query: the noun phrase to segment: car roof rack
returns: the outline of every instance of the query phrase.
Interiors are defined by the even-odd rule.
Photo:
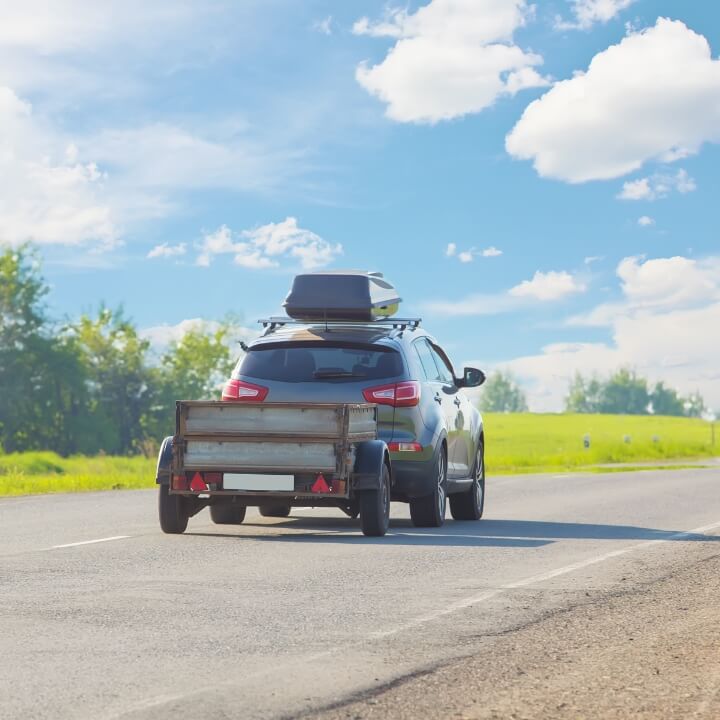
[[[389,326],[395,329],[402,331],[409,328],[413,330],[418,328],[422,320],[421,318],[398,318],[392,317],[375,319],[371,321],[365,321],[330,319],[325,319],[319,318],[311,320],[298,320],[288,317],[271,317],[257,320],[266,329],[265,336],[278,328],[287,325],[323,325],[327,327],[350,326],[361,326],[365,327],[382,326]]]

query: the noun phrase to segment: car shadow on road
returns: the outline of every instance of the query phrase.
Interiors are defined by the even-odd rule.
[[[658,529],[624,525],[493,519],[485,519],[478,522],[459,522],[448,520],[442,528],[415,528],[408,519],[392,519],[388,534],[381,538],[368,538],[361,535],[358,521],[347,518],[299,517],[279,521],[247,522],[237,528],[237,532],[221,532],[187,532],[188,535],[249,539],[264,542],[355,543],[380,543],[392,545],[464,547],[493,547],[532,548],[544,546],[564,539],[617,540],[719,541],[720,537],[701,534],[685,534],[681,531]],[[266,532],[242,532],[245,527],[261,529]]]

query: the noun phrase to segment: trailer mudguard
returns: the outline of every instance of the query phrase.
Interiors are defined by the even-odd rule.
[[[158,456],[156,476],[156,483],[161,485],[170,484],[171,477],[173,438],[174,437],[170,436],[163,439]]]
[[[352,486],[355,491],[372,490],[379,489],[382,475],[383,462],[387,464],[390,469],[389,452],[386,443],[381,440],[369,440],[358,443],[357,447]]]

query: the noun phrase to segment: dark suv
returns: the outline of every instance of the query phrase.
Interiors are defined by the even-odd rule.
[[[377,404],[379,437],[387,443],[391,459],[391,500],[408,502],[414,525],[434,528],[443,524],[448,496],[452,517],[458,520],[478,520],[483,514],[485,483],[483,425],[481,415],[464,394],[463,388],[479,386],[486,378],[480,370],[467,367],[458,378],[447,355],[432,337],[419,327],[419,321],[368,322],[270,323],[265,334],[250,345],[223,390],[223,400],[261,402],[368,402]],[[263,513],[287,515],[289,508],[270,510]]]

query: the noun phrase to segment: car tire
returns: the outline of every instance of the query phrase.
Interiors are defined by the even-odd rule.
[[[483,515],[485,496],[485,481],[484,448],[481,440],[477,450],[475,463],[473,467],[473,483],[469,489],[449,496],[451,516],[456,520],[467,521],[479,520]]]
[[[223,503],[221,504],[214,504],[210,506],[210,513],[213,523],[221,525],[239,525],[244,521],[246,513],[246,507],[232,503]]]
[[[424,497],[410,499],[410,513],[412,522],[415,527],[440,527],[444,524],[447,501],[447,459],[446,452],[443,445],[438,454],[435,470],[434,487],[432,494]]]
[[[385,536],[389,526],[390,502],[390,473],[388,467],[384,462],[380,482],[380,488],[373,490],[365,490],[359,494],[359,508],[362,532],[366,536],[374,537]]]
[[[164,533],[171,534],[182,534],[187,528],[189,517],[188,503],[182,495],[175,494],[171,494],[169,484],[159,484],[158,506],[160,527]]]
[[[285,518],[289,516],[291,511],[291,507],[289,503],[271,503],[273,504],[260,505],[259,510],[260,514],[265,517],[281,518]]]

